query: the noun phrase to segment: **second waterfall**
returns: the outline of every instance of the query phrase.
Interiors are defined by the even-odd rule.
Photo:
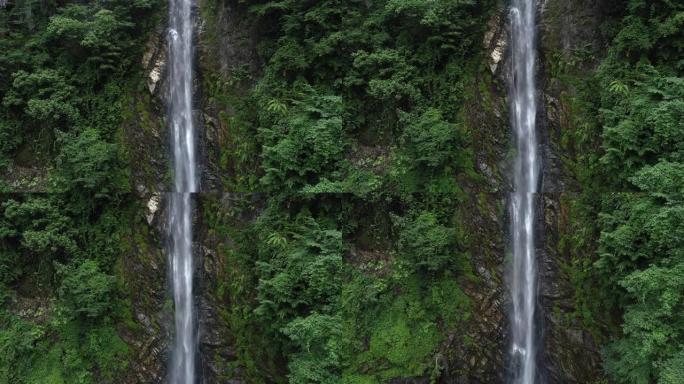
[[[193,277],[194,267],[192,247],[192,203],[191,194],[198,191],[198,183],[196,178],[195,139],[195,132],[193,120],[193,59],[194,55],[193,40],[192,0],[170,0],[169,9],[169,87],[170,93],[169,120],[175,181],[174,189],[169,198],[169,244],[168,248],[175,310],[175,339],[173,344],[169,380],[171,384],[195,384],[196,333],[194,304],[193,299]]]
[[[537,302],[537,270],[535,246],[535,203],[538,190],[540,163],[536,130],[537,103],[535,73],[536,51],[536,7],[535,0],[512,0],[511,16],[511,44],[512,68],[510,89],[511,120],[515,135],[517,150],[514,169],[514,189],[510,201],[512,244],[513,253],[511,277],[512,310],[511,321],[510,370],[513,384],[534,384],[541,381],[537,361],[539,345],[537,328],[535,322]]]

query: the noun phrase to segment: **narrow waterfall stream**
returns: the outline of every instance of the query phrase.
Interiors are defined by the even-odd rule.
[[[537,105],[535,75],[536,47],[535,0],[512,0],[511,16],[511,38],[512,72],[510,90],[511,119],[516,138],[517,152],[514,169],[514,189],[510,201],[512,244],[513,258],[512,263],[511,286],[512,301],[510,354],[512,382],[516,384],[533,384],[539,381],[537,363],[538,345],[535,315],[537,300],[537,270],[535,250],[535,204],[538,187],[540,163],[536,133],[536,121]]]
[[[169,223],[169,255],[175,312],[175,339],[173,345],[169,377],[171,384],[195,384],[196,329],[193,298],[192,205],[191,194],[197,191],[195,148],[195,136],[192,111],[193,87],[193,39],[192,0],[170,0],[169,9],[169,76],[170,94],[169,119],[175,180],[174,191],[170,194]]]

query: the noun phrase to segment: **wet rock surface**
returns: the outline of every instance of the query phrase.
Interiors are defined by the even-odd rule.
[[[154,192],[164,192],[170,190],[170,165],[168,131],[166,127],[166,96],[168,92],[168,85],[166,79],[166,73],[167,51],[164,24],[159,24],[151,34],[147,42],[141,63],[146,89],[136,91],[128,102],[128,108],[123,129],[123,142],[126,148],[129,165],[132,171],[131,182],[136,193],[141,197]]]
[[[200,130],[199,146],[202,154],[202,192],[235,192],[226,189],[221,179],[235,176],[225,174],[226,170],[221,165],[223,151],[232,150],[225,145],[230,141],[231,127],[226,118],[234,115],[235,111],[230,102],[216,100],[214,92],[230,93],[234,98],[247,94],[252,88],[261,71],[261,63],[257,55],[258,35],[257,26],[252,24],[252,18],[248,17],[247,7],[232,1],[218,1],[200,0],[198,4],[197,53],[198,80],[203,86],[197,89],[195,103],[202,126]]]
[[[140,198],[138,201],[140,216],[131,223],[134,235],[126,239],[128,251],[122,258],[123,279],[125,283],[125,291],[131,304],[131,318],[125,329],[121,329],[120,334],[122,338],[131,348],[131,356],[128,372],[122,379],[120,383],[164,383],[169,345],[171,339],[173,319],[171,300],[168,293],[166,280],[167,268],[163,233],[165,233],[166,213],[166,201],[155,194],[147,199]],[[156,200],[158,204],[155,214],[149,222],[145,219],[146,205]]]
[[[571,62],[587,74],[594,69],[606,45],[602,38],[599,27],[606,12],[606,1],[543,0],[539,5],[541,39],[540,43],[540,128],[543,156],[543,182],[539,205],[538,223],[544,226],[538,230],[539,239],[538,250],[541,297],[543,316],[541,323],[544,343],[544,353],[542,357],[548,383],[590,383],[600,377],[600,351],[593,338],[577,318],[574,297],[575,292],[567,266],[571,265],[573,258],[582,256],[563,253],[560,246],[563,237],[568,235],[567,215],[568,205],[580,192],[578,183],[566,166],[566,158],[573,156],[566,152],[561,142],[567,131],[573,129],[571,115],[572,111],[567,99],[576,93],[570,84],[554,77],[551,68],[560,63]]]
[[[491,18],[482,44],[488,55],[482,64],[488,70],[480,72],[476,81],[473,99],[467,101],[467,123],[472,134],[476,168],[482,180],[476,182],[461,180],[466,193],[470,198],[467,211],[472,213],[462,219],[468,233],[472,234],[470,253],[476,281],[460,281],[460,285],[472,302],[472,317],[467,321],[465,334],[449,334],[435,357],[435,366],[442,368],[437,382],[474,384],[485,383],[500,383],[504,382],[506,320],[505,313],[507,295],[504,264],[506,249],[506,217],[504,208],[510,185],[506,175],[508,165],[506,158],[510,142],[506,102],[505,78],[507,59],[505,52],[507,38],[506,11],[503,7]],[[429,381],[397,381],[403,383],[424,382]]]
[[[199,143],[202,160],[201,165],[202,193],[198,198],[198,212],[202,210],[202,204],[213,202],[223,209],[230,210],[230,191],[225,190],[222,181],[221,161],[223,146],[230,129],[225,123],[225,117],[235,113],[230,104],[215,101],[211,92],[212,87],[223,88],[228,80],[233,78],[236,71],[247,74],[244,82],[235,86],[232,91],[246,93],[251,87],[260,70],[256,52],[257,38],[255,27],[248,22],[247,9],[231,2],[200,0],[198,4],[197,47],[197,78],[207,89],[198,89],[196,96],[197,113],[202,125]],[[220,284],[227,279],[227,261],[217,247],[230,247],[231,239],[222,238],[209,230],[209,224],[199,220],[196,227],[198,253],[198,285],[199,347],[201,358],[199,366],[204,384],[243,384],[242,373],[234,368],[236,359],[233,333],[224,315],[229,312],[231,303],[220,293]]]
[[[240,372],[233,369],[233,363],[236,359],[233,336],[225,315],[228,311],[231,303],[226,301],[221,292],[221,284],[226,278],[226,271],[227,267],[225,258],[217,251],[219,247],[229,245],[231,239],[221,238],[214,233],[206,230],[206,226],[200,220],[199,224],[200,232],[198,236],[199,253],[198,268],[198,295],[196,299],[198,309],[199,327],[199,350],[201,358],[199,366],[201,370],[201,375],[205,384],[232,383],[241,383]],[[201,206],[206,203],[215,203],[221,196],[217,194],[206,194],[199,198],[198,210],[206,209]]]
[[[503,383],[505,378],[508,293],[505,266],[508,227],[507,198],[511,189],[510,170],[511,131],[507,111],[508,42],[507,10],[502,6],[489,22],[483,43],[486,55],[466,110],[474,148],[476,169],[482,178],[478,185],[463,182],[472,215],[463,220],[473,237],[470,251],[476,281],[463,281],[461,285],[473,304],[473,314],[467,323],[465,334],[449,334],[434,356],[439,383]],[[588,44],[597,55],[603,46],[598,29],[603,2],[559,0],[545,0],[540,3],[540,51],[541,121],[540,130],[544,156],[543,195],[539,201],[539,240],[538,251],[543,312],[542,327],[548,383],[587,383],[596,378],[600,360],[598,350],[591,337],[571,315],[574,311],[573,288],[561,266],[568,262],[568,255],[560,254],[558,244],[565,228],[564,198],[572,198],[577,192],[576,182],[563,164],[561,138],[567,127],[562,94],[573,91],[549,75],[550,61],[560,54],[569,57]],[[133,302],[133,317],[140,329],[125,335],[125,340],[133,346],[135,357],[124,383],[163,383],[173,311],[167,291],[167,268],[164,247],[166,204],[162,195],[153,193],[167,191],[169,164],[165,120],[165,49],[164,28],[160,26],[148,44],[144,62],[146,90],[131,103],[132,117],[126,128],[136,192],[141,196],[141,237],[130,239],[132,250],[123,263]],[[198,1],[198,32],[196,118],[201,127],[202,190],[207,196],[197,198],[199,208],[207,200],[228,201],[217,196],[223,192],[220,169],[222,137],[229,133],[220,116],[233,113],[229,105],[215,103],[201,85],[229,77],[238,70],[251,74],[242,86],[246,91],[259,76],[260,66],[256,53],[257,30],[245,23],[244,10],[224,2]],[[196,216],[197,296],[201,360],[198,368],[206,383],[243,383],[239,373],[230,369],[235,356],[232,333],[221,313],[231,304],[216,292],[228,266],[215,249],[230,242],[210,232],[198,212]],[[403,378],[390,381],[397,384],[428,383],[430,378]]]

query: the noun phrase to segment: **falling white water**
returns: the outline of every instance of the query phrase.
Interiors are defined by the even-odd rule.
[[[169,76],[170,96],[169,115],[175,184],[174,191],[170,194],[169,225],[169,254],[175,311],[175,334],[170,371],[170,384],[195,384],[196,335],[193,296],[192,209],[191,194],[197,191],[195,151],[195,136],[192,110],[193,88],[193,39],[192,0],[170,0],[169,9]]]
[[[540,381],[537,364],[538,341],[535,326],[535,314],[537,298],[537,270],[535,254],[535,195],[538,191],[540,163],[536,133],[536,118],[537,106],[535,76],[536,50],[535,0],[512,0],[511,19],[512,78],[510,99],[511,107],[511,118],[516,140],[517,150],[514,172],[514,190],[512,194],[510,206],[513,256],[511,282],[512,303],[510,356],[512,384],[534,384]]]

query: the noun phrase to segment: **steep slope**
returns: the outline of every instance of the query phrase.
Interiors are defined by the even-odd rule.
[[[199,314],[199,373],[207,383],[502,383],[506,374],[508,217],[505,209],[511,186],[512,145],[507,103],[509,67],[507,8],[498,1],[330,0],[321,1],[199,0],[196,8],[197,52],[195,94],[202,192],[195,197],[196,300]],[[170,171],[166,109],[168,102],[165,2],[153,0],[100,2],[0,2],[0,74],[0,163],[4,168],[0,189],[0,383],[163,383],[166,377],[173,320],[165,248]],[[603,383],[608,382],[674,384],[681,376],[681,264],[681,115],[681,6],[672,2],[543,0],[539,4],[539,76],[542,101],[543,202],[537,219],[544,346],[543,366],[549,383]]]

